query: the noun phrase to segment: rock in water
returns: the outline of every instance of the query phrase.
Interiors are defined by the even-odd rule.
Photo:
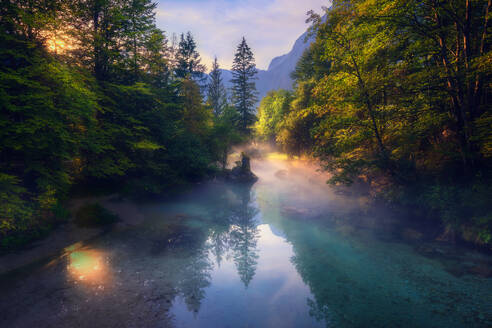
[[[231,171],[227,172],[227,179],[234,182],[245,183],[252,183],[257,182],[258,178],[251,170],[250,162],[250,158],[246,154],[242,153],[241,156],[241,161],[238,161],[236,165]]]

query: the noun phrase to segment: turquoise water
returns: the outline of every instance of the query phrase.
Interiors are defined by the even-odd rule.
[[[472,251],[420,240],[418,233],[404,225],[388,210],[369,207],[367,198],[349,190],[334,190],[324,183],[327,177],[305,162],[273,158],[253,162],[253,169],[261,178],[253,187],[237,186],[217,182],[198,186],[188,194],[173,200],[135,204],[115,201],[107,206],[119,212],[123,220],[115,229],[92,240],[79,243],[60,251],[60,255],[10,275],[0,276],[0,327],[492,327],[492,279],[478,273],[490,268],[491,257]]]

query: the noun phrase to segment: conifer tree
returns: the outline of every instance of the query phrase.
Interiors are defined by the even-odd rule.
[[[177,54],[177,66],[175,69],[175,74],[177,78],[190,79],[200,82],[203,78],[205,67],[201,63],[200,55],[197,50],[197,45],[190,31],[185,35],[181,33],[181,37]]]
[[[254,112],[254,108],[257,101],[257,94],[255,82],[257,71],[253,54],[244,37],[243,38],[237,49],[234,60],[232,69],[233,77],[232,81],[233,85],[233,103],[240,115],[240,127],[244,132],[248,132],[248,128],[254,121],[255,117]]]
[[[143,55],[143,70],[148,74],[147,80],[153,85],[159,87],[164,87],[168,84],[170,75],[170,49],[167,38],[163,31],[156,28],[153,30],[145,44]]]
[[[227,103],[227,95],[226,90],[223,84],[222,74],[221,73],[217,58],[215,58],[210,75],[210,81],[208,85],[207,92],[208,102],[212,108],[215,116],[219,116],[222,112]]]
[[[124,16],[123,31],[124,49],[123,53],[125,57],[125,67],[129,69],[131,76],[131,80],[134,82],[138,81],[139,70],[142,65],[143,58],[140,54],[155,30],[155,13],[156,3],[152,2],[152,0],[128,0],[124,2],[122,11]]]
[[[115,65],[121,57],[119,51],[119,42],[121,39],[121,31],[124,19],[122,13],[120,4],[113,0],[88,0],[84,1],[74,1],[70,5],[70,12],[66,15],[71,17],[71,29],[69,32],[70,37],[75,40],[78,46],[72,50],[72,56],[83,66],[90,67],[97,79],[101,81],[106,81],[111,79],[115,70]]]

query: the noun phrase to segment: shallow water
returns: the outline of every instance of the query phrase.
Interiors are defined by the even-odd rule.
[[[346,190],[336,190],[325,185],[327,176],[316,171],[316,167],[301,161],[288,161],[280,156],[253,162],[253,169],[261,178],[252,188],[215,183],[200,186],[188,194],[171,201],[137,204],[116,202],[110,205],[125,221],[108,233],[88,241],[77,243],[63,250],[57,256],[0,277],[0,327],[492,327],[492,279],[476,273],[482,268],[490,269],[491,257],[462,249],[420,240],[418,232],[411,230],[389,211],[370,207],[367,198]]]

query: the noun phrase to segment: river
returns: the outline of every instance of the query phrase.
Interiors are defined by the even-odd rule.
[[[299,160],[289,160],[279,154],[272,154],[266,158],[252,161],[253,170],[261,179],[251,187],[212,182],[200,185],[183,195],[164,201],[132,202],[113,199],[107,206],[120,214],[123,221],[111,230],[59,250],[58,254],[0,276],[0,327],[314,327],[492,327],[492,279],[483,272],[490,269],[492,257],[474,251],[423,239],[419,232],[402,224],[400,218],[386,208],[373,208],[365,195],[347,189],[339,190],[326,185],[327,175],[318,171],[315,165]]]

